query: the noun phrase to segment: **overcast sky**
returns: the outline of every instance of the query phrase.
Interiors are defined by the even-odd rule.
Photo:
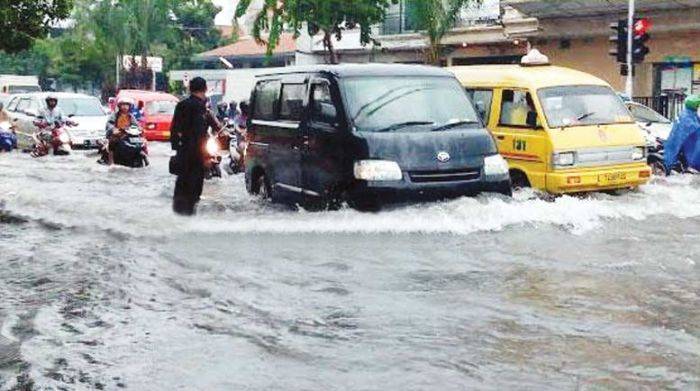
[[[223,8],[222,12],[216,17],[216,25],[231,25],[231,21],[233,17],[237,0],[214,0],[214,3]]]

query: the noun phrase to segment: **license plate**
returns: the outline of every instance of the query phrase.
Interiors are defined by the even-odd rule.
[[[610,173],[604,174],[599,176],[599,183],[603,185],[612,184],[616,184],[623,183],[627,181],[627,173],[621,172]]]
[[[131,137],[130,140],[131,143],[142,143],[142,139],[139,137]]]

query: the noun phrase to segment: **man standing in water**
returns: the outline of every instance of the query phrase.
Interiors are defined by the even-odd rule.
[[[195,214],[196,206],[200,199],[205,173],[205,165],[209,163],[206,153],[207,130],[209,126],[218,127],[213,117],[206,107],[207,101],[206,93],[208,88],[206,82],[201,76],[192,79],[189,85],[190,97],[178,103],[175,110],[171,127],[171,148],[177,152],[175,159],[175,169],[170,171],[177,175],[173,203],[173,209],[177,214],[189,216]]]

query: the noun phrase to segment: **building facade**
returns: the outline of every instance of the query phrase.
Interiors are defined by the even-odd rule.
[[[512,0],[506,3],[522,13],[538,19],[541,32],[531,39],[531,44],[547,54],[554,63],[591,73],[606,80],[619,90],[624,90],[625,78],[620,73],[620,67],[615,58],[609,55],[612,45],[608,38],[614,33],[609,25],[627,17],[627,0],[609,0],[605,2],[574,0],[564,0],[553,2],[526,0]],[[644,62],[635,66],[634,96],[657,96],[663,94],[681,94],[700,93],[700,47],[697,42],[700,37],[700,0],[667,1],[663,0],[637,0],[637,17],[649,18],[652,22],[651,39],[646,45],[651,49]]]

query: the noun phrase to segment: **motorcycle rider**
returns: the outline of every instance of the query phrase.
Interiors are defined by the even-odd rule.
[[[217,114],[216,116],[218,121],[223,122],[227,117],[228,119],[228,104],[222,101],[217,104]]]
[[[11,119],[8,112],[6,111],[4,107],[4,103],[0,102],[0,123],[3,122],[11,122]]]
[[[0,101],[0,152],[4,151],[9,152],[17,148],[18,141],[15,132],[10,116],[4,108],[4,104]],[[4,127],[8,127],[7,129]]]
[[[45,124],[54,124],[56,123],[69,125],[73,125],[75,124],[66,117],[63,112],[58,106],[58,100],[57,96],[53,94],[50,94],[45,97],[46,106],[39,110],[38,116],[44,119],[39,121]]]
[[[697,172],[700,168],[700,95],[692,95],[687,98],[685,102],[685,108],[675,122],[669,137],[664,144],[664,163],[667,174],[670,173],[673,168],[678,162],[682,152],[689,169]]]
[[[138,121],[132,113],[132,109],[134,105],[134,101],[130,98],[121,98],[117,104],[117,110],[112,114],[107,123],[106,130],[107,145],[102,148],[102,159],[98,162],[105,164],[112,165],[114,162],[114,151],[117,145],[125,134],[125,130],[133,126],[139,127]]]

